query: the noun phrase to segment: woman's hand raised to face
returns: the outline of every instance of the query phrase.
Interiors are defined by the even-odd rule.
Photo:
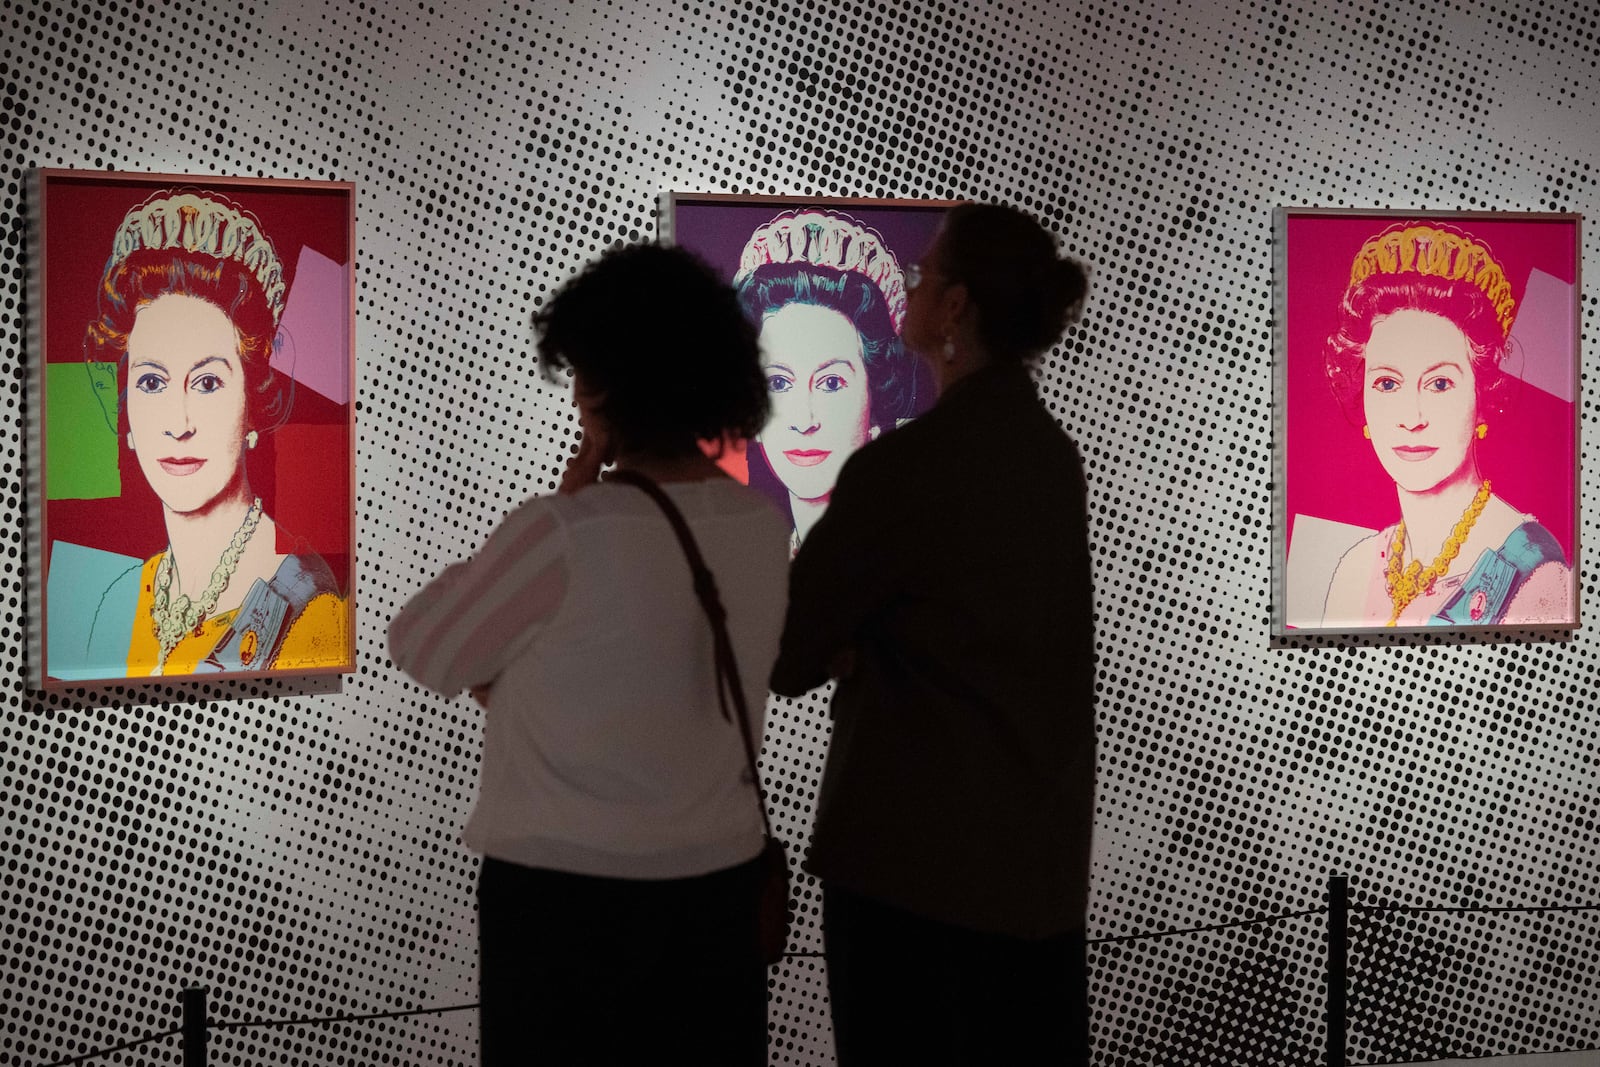
[[[605,461],[605,449],[594,432],[585,434],[577,452],[569,458],[559,484],[558,493],[570,494],[596,482]]]
[[[567,462],[558,489],[559,493],[570,494],[597,482],[603,466],[615,460],[608,427],[603,418],[587,417],[583,419],[583,434],[578,450]]]
[[[591,389],[581,375],[575,375],[574,388],[574,400],[579,410],[579,420],[582,434],[578,451],[569,459],[558,488],[559,493],[570,494],[596,482],[604,465],[615,460],[609,423],[599,408],[605,394]]]
[[[840,650],[831,660],[828,667],[828,675],[836,681],[841,681],[852,676],[855,672],[857,657],[855,649],[851,647],[847,647]]]

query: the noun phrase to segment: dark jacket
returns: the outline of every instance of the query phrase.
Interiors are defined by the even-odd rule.
[[[1093,803],[1094,741],[1094,636],[1084,474],[1078,451],[1041,405],[1025,367],[984,369],[955,383],[931,412],[857,451],[841,472],[828,509],[807,537],[792,569],[789,610],[771,688],[791,697],[821,684],[841,651],[852,650],[854,666],[834,692],[832,734],[806,869],[822,879],[929,918],[982,930],[1033,938],[1084,927]]]

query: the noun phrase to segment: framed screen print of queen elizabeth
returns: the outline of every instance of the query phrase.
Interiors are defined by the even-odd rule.
[[[765,427],[749,445],[737,441],[724,451],[723,465],[730,473],[767,494],[790,522],[792,551],[827,507],[840,467],[858,447],[924,412],[934,401],[933,375],[900,341],[912,264],[928,249],[951,202],[668,193],[663,197],[662,232],[665,239],[695,253],[735,286],[747,315],[758,326],[773,410]]]
[[[33,670],[38,685],[74,685],[155,676],[186,679],[352,671],[354,189],[352,184],[45,170],[37,172],[33,207],[39,436],[32,469],[39,521],[34,549],[40,608],[35,614]]]
[[[1274,554],[1275,632],[1324,631],[1569,628],[1578,626],[1578,438],[1580,218],[1574,215],[1394,212],[1279,209],[1275,218],[1277,372],[1275,413],[1279,489]]]

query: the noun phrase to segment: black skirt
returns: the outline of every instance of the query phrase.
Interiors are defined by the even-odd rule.
[[[767,977],[756,937],[759,859],[701,876],[662,880],[605,878],[527,867],[486,857],[478,885],[482,1065],[489,1067],[511,1064],[633,1064],[656,1061],[759,1066],[767,1062]]]

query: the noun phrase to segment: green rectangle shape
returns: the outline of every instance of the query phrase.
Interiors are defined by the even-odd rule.
[[[115,363],[50,363],[46,370],[46,400],[45,481],[47,500],[119,498],[122,492],[118,462],[116,371]]]

